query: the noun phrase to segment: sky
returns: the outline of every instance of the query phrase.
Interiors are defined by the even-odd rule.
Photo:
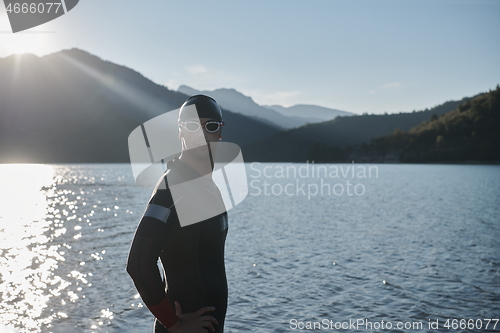
[[[389,0],[350,1],[320,0],[185,1],[151,0],[146,2],[115,0],[81,0],[75,8],[59,18],[24,32],[12,33],[5,8],[0,2],[0,58],[15,53],[33,53],[40,56],[66,49],[77,47],[112,62],[132,68],[153,81],[174,90],[183,84],[199,90],[211,90],[219,88],[233,88],[252,98],[259,104],[279,104],[285,106],[300,104],[313,104],[356,113],[397,113],[430,108],[449,100],[456,100],[495,88],[500,81],[500,0],[423,0],[419,1]]]

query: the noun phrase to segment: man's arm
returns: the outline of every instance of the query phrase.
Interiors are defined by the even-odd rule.
[[[165,292],[163,282],[157,265],[157,261],[163,247],[166,235],[168,232],[167,220],[170,213],[171,201],[172,200],[168,190],[164,189],[157,189],[149,204],[148,208],[144,214],[136,230],[129,254],[127,265],[127,272],[131,277],[144,303],[157,319],[167,328],[174,326],[178,320],[175,310],[172,306]]]

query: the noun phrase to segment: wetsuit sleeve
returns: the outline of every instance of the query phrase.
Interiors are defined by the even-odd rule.
[[[169,189],[157,189],[155,193],[150,200],[147,208],[136,230],[129,254],[127,264],[127,272],[131,277],[144,303],[157,319],[167,328],[172,327],[178,320],[175,311],[166,294],[164,285],[158,268],[157,261],[162,250],[165,244],[165,238],[169,230],[169,225],[167,221],[170,214],[170,209],[173,204]]]

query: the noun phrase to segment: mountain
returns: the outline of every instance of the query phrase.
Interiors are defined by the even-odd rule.
[[[247,116],[252,116],[264,120],[281,128],[292,128],[301,126],[310,123],[319,122],[326,119],[314,116],[307,112],[308,108],[299,107],[298,110],[294,109],[289,113],[287,107],[284,113],[279,110],[279,106],[274,107],[265,107],[255,103],[251,97],[246,96],[234,89],[229,89],[223,88],[210,91],[200,91],[181,84],[177,91],[189,95],[200,94],[205,94],[214,98],[223,107],[243,114]],[[314,106],[309,109],[317,114],[324,114],[330,109]],[[351,114],[347,112],[332,110],[333,115],[336,112],[344,114]],[[335,115],[331,117],[327,117],[327,119],[334,119]],[[306,111],[302,113],[296,112],[301,110]]]
[[[328,153],[332,158],[341,160],[345,159],[345,153],[339,152],[348,147],[365,143],[369,143],[371,139],[391,134],[397,129],[406,131],[428,119],[434,114],[438,116],[456,109],[460,104],[471,99],[465,98],[460,101],[449,101],[435,107],[423,111],[407,113],[376,115],[368,115],[368,114],[344,117],[340,116],[330,121],[305,125],[298,128],[286,130],[243,146],[243,150],[246,161],[276,162],[303,162],[310,159],[316,155],[315,151],[319,149],[323,154],[325,149],[331,149]]]
[[[425,163],[490,162],[500,162],[500,85],[494,90],[480,95],[459,105],[456,109],[440,116],[433,115],[429,121],[425,121],[405,132],[396,129],[393,134],[375,139],[369,144],[358,147],[351,152],[351,156],[359,160],[372,161],[385,161],[389,159],[396,162],[413,163]]]
[[[204,94],[214,98],[221,106],[229,110],[239,110],[234,112],[240,113],[248,117],[254,117],[280,129],[298,127],[304,123],[290,118],[282,115],[276,111],[267,109],[262,107],[253,101],[252,98],[244,95],[234,89],[229,89],[223,88],[212,91],[200,91],[184,85],[181,85],[177,91],[187,95]]]
[[[156,84],[134,70],[105,60],[79,49],[70,49],[40,57],[28,54],[0,58],[0,163],[66,163],[129,162],[128,149],[128,136],[136,127],[161,114],[178,108],[188,96],[178,91],[172,91],[161,85]],[[223,131],[223,140],[236,143],[242,147],[245,161],[303,162],[307,160],[344,161],[355,156],[355,160],[366,158],[411,162],[434,161],[495,160],[499,152],[498,115],[498,87],[495,91],[459,101],[450,101],[424,111],[386,115],[372,115],[340,116],[325,122],[309,124],[281,131],[276,125],[263,122],[253,115],[245,116],[247,105],[256,104],[249,98],[231,89],[219,89],[220,97],[228,95],[235,96],[233,104],[223,105],[225,125]],[[268,112],[273,111],[256,105]],[[283,120],[291,118],[281,115]]]
[[[286,116],[299,117],[303,117],[306,115],[310,116],[310,119],[316,119],[315,123],[316,122],[326,121],[331,120],[339,116],[344,116],[357,115],[351,112],[337,110],[315,105],[298,104],[290,107],[285,107],[278,105],[264,105],[264,107],[272,109]]]
[[[0,59],[0,163],[78,163],[101,162],[129,162],[128,149],[128,136],[132,130],[146,121],[166,112],[179,108],[187,96],[179,92],[169,90],[163,86],[156,84],[134,70],[105,60],[79,49],[70,49],[40,57],[31,54],[15,55]],[[251,118],[225,110],[224,117],[227,125],[223,129],[223,140],[243,145],[280,131],[276,127],[268,125]]]

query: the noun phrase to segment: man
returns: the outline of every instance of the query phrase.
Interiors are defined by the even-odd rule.
[[[151,197],[147,208],[138,226],[131,246],[127,264],[127,270],[145,304],[155,317],[155,332],[191,333],[214,332],[222,333],[226,313],[228,292],[224,261],[224,246],[227,233],[227,215],[220,192],[210,176],[214,166],[213,157],[213,144],[222,139],[221,128],[224,124],[221,110],[215,100],[205,95],[196,95],[186,99],[179,112],[179,136],[182,147],[182,152],[179,158],[175,158],[167,163],[167,171],[160,179]],[[167,281],[162,280],[157,263],[160,257]],[[187,206],[192,220],[188,221],[185,208]],[[183,186],[194,182],[198,185],[194,187]],[[165,282],[168,289],[165,293]]]

